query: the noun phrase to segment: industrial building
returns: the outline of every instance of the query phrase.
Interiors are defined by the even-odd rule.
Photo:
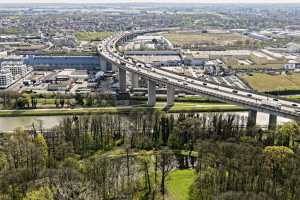
[[[8,70],[1,70],[0,73],[0,88],[3,89],[7,88],[8,87],[12,84],[14,83],[14,81],[12,73]]]
[[[37,68],[47,67],[47,69],[55,69],[64,68],[62,69],[68,68],[85,69],[89,68],[90,69],[98,69],[100,64],[100,59],[96,56],[29,56],[25,61],[26,64],[33,66]]]

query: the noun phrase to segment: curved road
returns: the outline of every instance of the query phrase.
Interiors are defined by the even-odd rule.
[[[188,92],[216,99],[220,101],[226,102],[246,107],[250,109],[288,118],[296,120],[300,120],[300,104],[283,99],[278,99],[274,97],[261,93],[233,88],[205,81],[179,75],[173,73],[168,71],[152,67],[139,62],[140,61],[135,61],[131,58],[124,57],[118,50],[118,45],[123,42],[138,35],[162,31],[167,29],[162,29],[158,30],[150,30],[126,32],[119,33],[104,40],[98,48],[101,58],[124,70],[135,73],[142,77],[156,82],[163,83],[182,89]]]

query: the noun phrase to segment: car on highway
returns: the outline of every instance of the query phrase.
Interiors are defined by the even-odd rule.
[[[233,93],[237,94],[239,92],[236,90],[232,90],[232,94]]]
[[[273,101],[280,101],[278,99],[274,98]]]
[[[151,64],[145,64],[146,69],[147,68],[151,68]]]
[[[248,97],[252,97],[252,94],[247,94]]]
[[[296,104],[292,104],[292,106],[297,107],[299,106]]]
[[[206,84],[208,83],[203,83],[204,86],[208,85]]]

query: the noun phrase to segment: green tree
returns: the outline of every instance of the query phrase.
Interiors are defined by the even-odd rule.
[[[42,187],[37,190],[34,190],[26,194],[26,196],[22,199],[25,200],[54,200],[54,196],[52,191],[51,191],[49,187]]]
[[[37,148],[39,149],[42,154],[42,161],[44,166],[46,166],[46,165],[48,161],[48,146],[44,137],[41,133],[38,133],[34,139],[34,143],[35,143]]]

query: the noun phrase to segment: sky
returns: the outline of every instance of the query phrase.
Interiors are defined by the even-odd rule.
[[[300,3],[300,0],[183,0],[132,0],[0,0],[0,3],[129,3],[146,3],[150,2],[157,3],[183,3],[183,2],[187,4],[190,3],[238,3],[236,4],[245,3],[268,3],[272,4],[285,3]]]

